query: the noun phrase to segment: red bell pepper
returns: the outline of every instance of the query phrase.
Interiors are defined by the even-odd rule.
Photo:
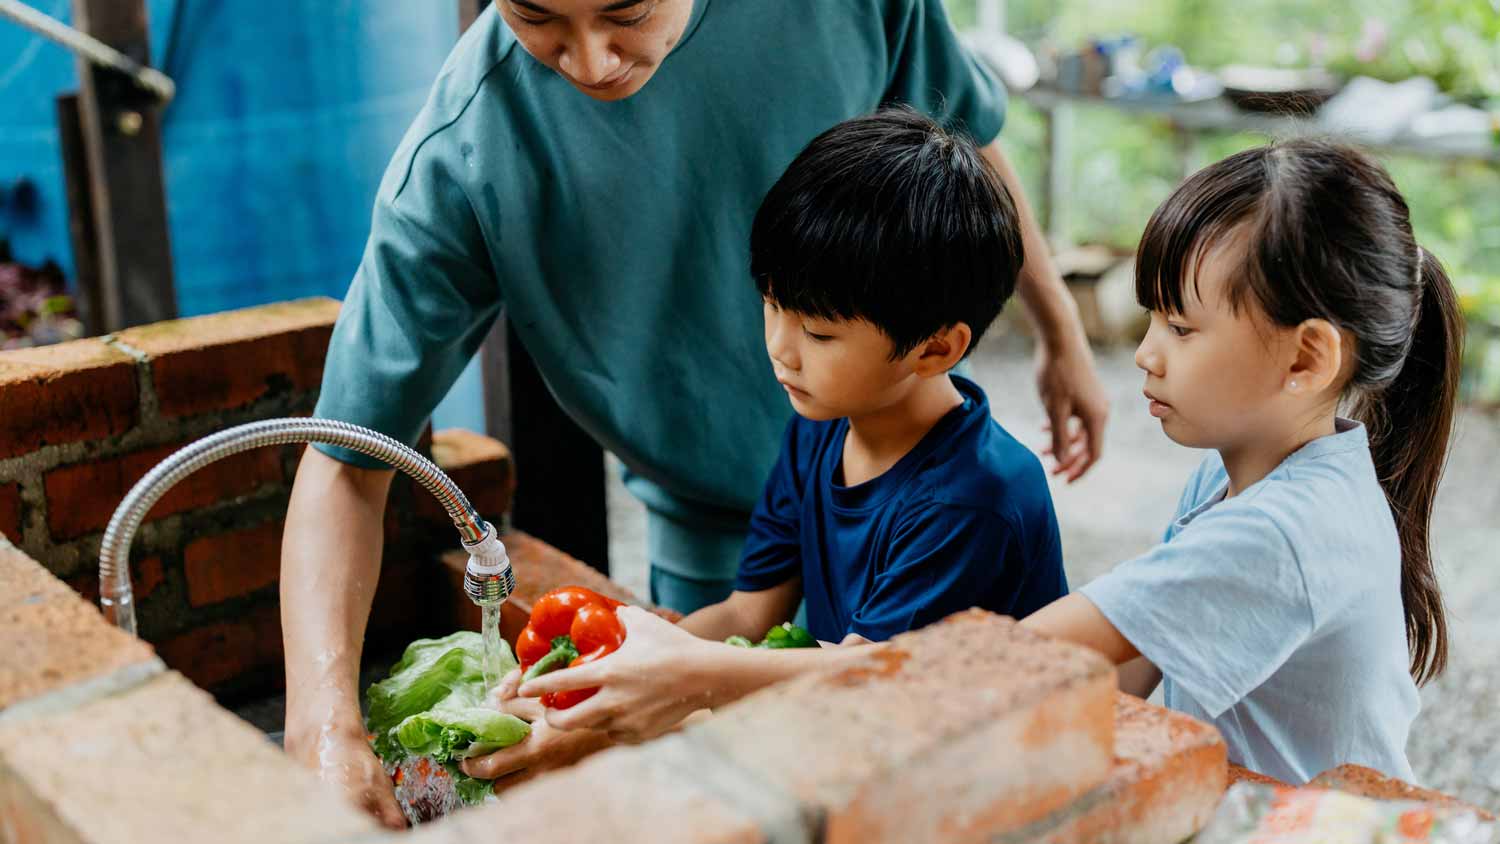
[[[529,622],[516,641],[516,653],[524,679],[528,680],[550,671],[594,661],[616,650],[625,639],[624,630],[615,613],[621,602],[582,587],[570,586],[553,590],[540,597],[533,607]],[[540,702],[549,708],[566,709],[592,696],[598,687],[543,694]]]

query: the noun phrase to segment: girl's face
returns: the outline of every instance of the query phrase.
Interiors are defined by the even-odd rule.
[[[681,38],[691,15],[693,0],[496,0],[500,13],[526,51],[589,96],[602,101],[622,100],[640,91]]]
[[[1152,312],[1150,328],[1135,354],[1135,362],[1146,374],[1144,390],[1151,414],[1159,419],[1166,435],[1174,441],[1187,447],[1232,450],[1280,435],[1297,408],[1287,400],[1290,373],[1296,356],[1295,331],[1272,324],[1254,301],[1243,302],[1237,314],[1226,297],[1226,286],[1242,259],[1243,251],[1230,238],[1205,254],[1195,286],[1190,279],[1184,286],[1184,313]]]

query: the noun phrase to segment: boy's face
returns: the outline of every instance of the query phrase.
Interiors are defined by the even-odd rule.
[[[1286,330],[1272,324],[1253,303],[1244,303],[1236,314],[1226,296],[1226,285],[1239,260],[1240,250],[1219,248],[1209,252],[1202,261],[1195,294],[1191,283],[1184,287],[1184,313],[1152,312],[1150,327],[1135,354],[1135,362],[1146,374],[1144,389],[1151,414],[1160,419],[1165,434],[1185,447],[1229,449],[1257,440],[1273,421],[1278,410],[1288,352]]]
[[[905,358],[892,361],[893,341],[879,329],[865,320],[829,321],[782,309],[768,301],[763,304],[766,348],[777,380],[783,385],[796,413],[811,420],[826,420],[862,415],[885,407],[898,400],[919,376],[914,370],[912,360],[921,353],[917,349]]]

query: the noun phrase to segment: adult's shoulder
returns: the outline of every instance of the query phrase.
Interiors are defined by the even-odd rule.
[[[503,68],[524,58],[524,52],[491,3],[463,35],[445,60],[421,108],[398,146],[381,186],[381,193],[389,197],[398,196],[410,181],[420,159],[424,159],[427,166],[442,169],[448,164],[442,156],[431,156],[434,147],[441,147],[441,138],[464,121],[479,117],[500,127],[510,121],[487,119],[493,116],[478,114],[491,108],[496,98],[503,106],[506,97],[484,96]],[[461,147],[456,144],[452,154],[462,155]],[[485,100],[483,108],[474,108],[479,100]]]

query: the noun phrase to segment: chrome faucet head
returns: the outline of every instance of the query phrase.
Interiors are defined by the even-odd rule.
[[[469,598],[478,606],[500,605],[515,591],[515,577],[504,545],[498,538],[492,524],[484,522],[484,536],[478,542],[464,545],[470,554],[464,578],[464,589]]]

